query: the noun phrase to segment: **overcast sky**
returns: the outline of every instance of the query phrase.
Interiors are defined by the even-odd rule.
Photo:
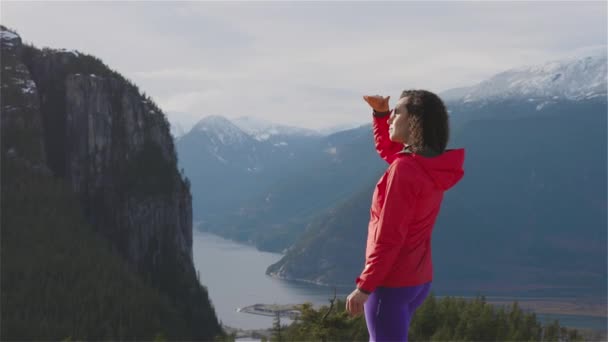
[[[109,66],[133,81],[159,104],[172,122],[178,122],[187,128],[206,115],[222,115],[228,118],[250,116],[302,127],[317,128],[370,121],[370,111],[361,96],[365,94],[384,94],[396,100],[403,89],[424,88],[438,93],[454,87],[473,85],[497,73],[510,68],[569,57],[597,47],[606,48],[607,6],[605,1],[593,2],[397,2],[228,2],[30,2],[24,3],[1,1],[1,20],[3,24],[18,31],[24,41],[42,47],[73,49],[99,57]]]

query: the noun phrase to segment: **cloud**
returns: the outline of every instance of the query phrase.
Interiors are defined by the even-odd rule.
[[[24,39],[40,46],[75,49],[95,55],[127,77],[133,80],[165,110],[170,120],[177,120],[186,128],[199,118],[211,114],[235,117],[246,115],[286,124],[315,128],[369,121],[369,111],[360,95],[378,93],[396,97],[405,88],[424,88],[438,92],[454,87],[473,85],[505,69],[557,59],[586,51],[591,46],[606,47],[606,3],[440,2],[356,2],[352,3],[336,2],[179,2],[37,3],[11,3],[3,3],[3,23],[17,29]]]
[[[232,70],[222,70],[214,69],[204,66],[197,67],[188,68],[184,67],[166,68],[146,71],[137,71],[132,74],[143,79],[152,80],[171,80],[194,81],[207,81],[233,79],[241,79],[247,76],[243,73],[238,73]]]
[[[218,89],[214,89],[206,91],[194,91],[183,93],[173,94],[167,97],[162,97],[157,100],[159,105],[164,111],[171,112],[182,112],[194,110],[200,103],[222,96],[222,91]]]

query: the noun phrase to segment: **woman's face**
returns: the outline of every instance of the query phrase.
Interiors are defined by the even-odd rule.
[[[409,126],[407,108],[406,110],[407,96],[399,100],[395,106],[394,110],[390,117],[388,121],[389,127],[389,134],[390,140],[396,142],[406,144],[409,137]]]

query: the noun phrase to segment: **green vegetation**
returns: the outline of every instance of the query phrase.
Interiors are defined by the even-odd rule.
[[[32,161],[39,161],[44,159],[44,149],[39,138],[43,135],[42,128],[42,121],[39,114],[39,105],[36,94],[29,80],[29,72],[20,61],[16,50],[2,47],[2,71],[0,75],[2,87],[0,93],[2,108],[2,124],[1,145],[6,149],[11,149]]]
[[[177,313],[167,297],[148,287],[129,270],[122,259],[110,252],[109,244],[95,234],[80,213],[78,201],[65,184],[44,173],[31,171],[28,165],[2,154],[1,224],[2,228],[1,253],[2,278],[1,283],[2,328],[0,339],[5,340],[61,340],[66,338],[96,340],[152,339],[159,333],[174,337],[185,337],[186,320]]]
[[[432,292],[416,312],[410,326],[409,341],[585,341],[577,330],[561,327],[557,321],[543,327],[534,313],[523,312],[516,301],[510,307],[496,307],[487,303],[483,295],[469,301],[462,298],[448,297],[437,299]],[[345,310],[345,302],[339,299],[335,306],[324,306],[317,310],[309,304],[302,305],[302,317],[288,326],[280,326],[280,322],[274,322],[272,341],[368,341],[369,337],[363,315],[351,318]]]
[[[122,183],[120,187],[121,191],[141,197],[150,197],[160,195],[171,195],[176,186],[175,181],[181,175],[178,175],[175,165],[163,157],[161,148],[157,143],[147,140],[139,152],[131,160],[127,161],[125,169],[124,176],[120,176]]]

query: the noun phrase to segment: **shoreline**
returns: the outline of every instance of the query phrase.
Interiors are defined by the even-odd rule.
[[[538,314],[550,314],[565,315],[582,316],[598,318],[603,317],[608,319],[608,313],[605,298],[603,304],[586,301],[582,301],[578,298],[542,297],[530,297],[494,296],[485,296],[486,302],[495,306],[502,305],[512,305],[513,302],[517,301],[519,306],[525,310],[531,310]],[[334,286],[339,287],[346,287],[349,285],[330,285],[325,283],[303,279],[280,276],[275,273],[266,274],[275,279],[316,285],[330,288]],[[477,297],[473,296],[457,296],[450,295],[446,296],[436,296],[437,298],[450,297],[473,299]]]
[[[300,307],[302,306],[299,304],[289,304],[285,305],[269,304],[255,304],[240,308],[235,311],[246,313],[260,315],[270,317],[274,317],[278,316],[287,318],[293,320],[297,319],[301,314]]]
[[[580,298],[555,297],[542,297],[538,296],[530,297],[521,297],[498,295],[495,296],[485,295],[486,302],[494,306],[508,306],[517,301],[520,307],[525,310],[529,310],[539,314],[579,316],[593,318],[608,318],[607,305],[606,298],[599,297],[582,299]],[[265,274],[271,278],[289,282],[318,286],[331,290],[334,286],[338,289],[350,288],[354,289],[354,284],[329,284],[319,281],[315,281],[308,279],[290,277],[282,276],[275,272]],[[259,252],[266,253],[259,250],[255,245],[242,241],[236,241],[209,231],[198,229],[199,233],[210,234],[232,242],[238,244],[253,248]],[[475,296],[457,295],[436,296],[436,298],[442,298],[447,296],[474,300]],[[284,255],[281,253],[270,252],[275,254]]]
[[[348,284],[335,284],[331,285],[326,283],[305,279],[286,277],[280,276],[276,273],[272,272],[274,273],[266,273],[266,275],[271,277],[272,278],[285,281],[288,281],[300,283],[310,284],[318,286],[330,288],[334,287],[339,288],[351,286],[352,286],[354,290],[354,285]]]

